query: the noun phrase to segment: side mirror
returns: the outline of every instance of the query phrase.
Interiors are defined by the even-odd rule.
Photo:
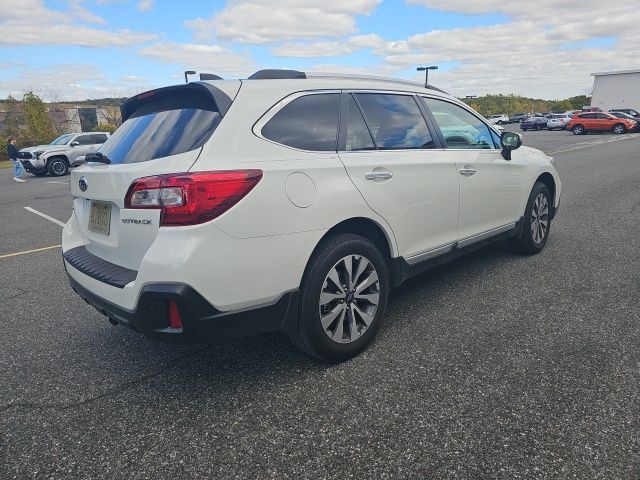
[[[505,160],[511,160],[511,152],[514,150],[519,148],[522,144],[522,137],[519,133],[506,132],[506,131],[502,133],[501,138],[502,155]]]
[[[70,143],[71,147],[75,147],[81,144],[77,141],[74,141]]]

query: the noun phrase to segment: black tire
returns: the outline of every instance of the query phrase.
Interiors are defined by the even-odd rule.
[[[540,125],[536,125],[535,128],[536,131],[540,131],[541,130],[541,126]]]
[[[390,287],[389,268],[385,259],[377,247],[364,237],[352,234],[339,234],[323,240],[309,261],[301,283],[299,312],[295,327],[288,334],[292,342],[305,352],[324,361],[337,362],[348,360],[363,351],[372,341],[381,323],[386,308]],[[330,338],[321,322],[321,312],[320,296],[329,273],[347,257],[351,255],[361,256],[369,261],[378,275],[377,290],[379,297],[377,308],[368,327],[361,323],[362,332],[359,337],[349,343],[338,343]],[[336,322],[347,322],[347,314],[345,310],[344,321],[341,315]],[[341,304],[349,304],[349,302],[335,300]]]
[[[626,133],[627,130],[624,124],[623,124],[620,123],[613,126],[612,131],[615,134],[622,134]]]
[[[66,176],[69,172],[69,166],[68,162],[65,158],[61,157],[52,157],[47,162],[47,170],[50,176],[58,177],[59,176]]]
[[[552,131],[553,129],[548,127],[548,129],[547,127],[548,131]]]
[[[526,254],[536,254],[543,250],[547,242],[551,225],[550,212],[551,214],[552,202],[551,195],[546,185],[538,181],[534,186],[530,194],[524,214],[524,221],[520,235],[509,239],[509,244],[514,252]],[[547,227],[540,241],[535,241],[532,229],[534,204],[539,195],[544,195],[548,206],[548,212],[546,217],[547,223]]]
[[[575,125],[572,129],[573,134],[576,135],[581,135],[585,133],[585,130],[583,126],[581,125]]]

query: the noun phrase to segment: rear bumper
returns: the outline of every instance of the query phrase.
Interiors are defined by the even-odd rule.
[[[149,284],[142,288],[135,310],[126,310],[92,293],[68,275],[73,290],[90,305],[113,321],[126,326],[150,338],[166,342],[189,343],[207,343],[272,331],[285,330],[287,326],[297,316],[298,292],[287,292],[274,304],[253,309],[228,312],[222,312],[216,309],[191,287],[185,284],[171,283]],[[175,301],[182,321],[183,329],[169,328],[168,301]]]

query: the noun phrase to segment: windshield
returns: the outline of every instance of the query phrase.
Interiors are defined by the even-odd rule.
[[[207,141],[217,126],[221,118],[220,112],[214,111],[189,108],[155,112],[140,116],[133,116],[124,122],[102,146],[99,151],[110,159],[112,164],[122,164],[143,162],[159,158],[175,155],[197,149]]]
[[[52,145],[60,145],[68,143],[68,142],[73,136],[73,134],[66,134],[57,138],[50,143]]]

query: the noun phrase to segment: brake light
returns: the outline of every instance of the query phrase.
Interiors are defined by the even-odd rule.
[[[218,171],[171,174],[140,178],[131,184],[125,198],[125,209],[161,209],[160,226],[180,226],[200,224],[218,217],[231,208],[249,193],[262,178],[263,172],[256,169],[252,170]]]

